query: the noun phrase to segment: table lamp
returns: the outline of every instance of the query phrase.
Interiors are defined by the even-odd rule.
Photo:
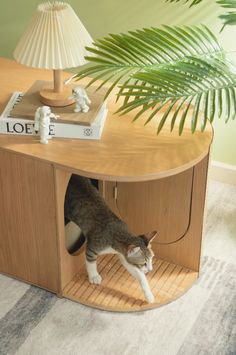
[[[72,104],[75,100],[67,98],[71,95],[71,89],[64,85],[63,79],[62,70],[66,68],[78,67],[86,63],[84,57],[87,53],[85,46],[92,46],[92,39],[80,20],[70,5],[64,2],[58,1],[53,2],[48,2],[38,5],[37,9],[29,25],[18,43],[13,55],[16,61],[29,67],[48,69],[53,69],[53,75],[54,81],[53,85],[40,88],[40,101],[46,105],[63,107]]]

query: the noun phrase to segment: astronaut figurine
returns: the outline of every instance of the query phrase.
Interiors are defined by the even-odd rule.
[[[69,97],[69,99],[73,99],[74,98],[76,102],[76,107],[74,110],[74,112],[81,112],[87,113],[89,110],[89,106],[87,105],[91,104],[91,102],[86,93],[85,89],[79,86],[76,86],[72,91],[72,96]]]
[[[42,107],[38,107],[35,113],[34,124],[35,122],[34,128],[35,132],[40,134],[40,143],[44,144],[48,144],[48,140],[52,137],[49,135],[50,131],[50,118],[58,119],[56,118],[60,117],[56,115],[51,112],[51,110],[49,106],[40,106]]]

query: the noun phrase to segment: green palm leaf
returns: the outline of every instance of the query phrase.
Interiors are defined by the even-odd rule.
[[[221,7],[229,9],[234,9],[234,11],[231,11],[223,15],[220,15],[219,17],[222,21],[224,25],[222,29],[227,25],[236,25],[236,0],[218,0],[216,1]]]
[[[123,90],[123,96],[127,95],[135,99],[121,106],[118,111],[120,114],[125,113],[141,107],[135,117],[139,117],[140,111],[145,112],[148,116],[147,121],[149,122],[153,117],[153,112],[150,112],[150,107],[162,104],[165,109],[161,119],[157,130],[158,134],[169,116],[173,115],[171,122],[171,130],[174,128],[177,118],[179,118],[179,134],[182,133],[187,117],[188,112],[194,107],[192,115],[192,123],[191,128],[193,133],[195,131],[199,120],[201,121],[201,129],[204,130],[208,119],[212,121],[216,116],[225,114],[226,121],[230,118],[234,118],[236,111],[235,91],[236,89],[236,76],[230,72],[228,66],[221,60],[214,60],[214,64],[209,60],[204,60],[192,57],[184,60],[175,65],[167,66],[158,70],[152,70],[134,75],[136,79],[144,81],[147,85],[127,85],[126,90]],[[219,109],[218,106],[217,95],[220,96],[219,105]],[[178,102],[178,107],[173,108],[176,102]],[[180,109],[183,105],[183,110]]]
[[[208,118],[211,122],[217,116],[226,115],[226,119],[233,118],[236,111],[235,93],[236,81],[235,76],[228,67],[225,61],[224,52],[211,31],[206,26],[177,26],[173,27],[165,26],[161,28],[152,28],[128,32],[128,34],[109,35],[108,37],[96,41],[93,48],[87,48],[92,55],[87,58],[91,66],[79,72],[78,79],[88,76],[93,76],[88,85],[92,84],[98,80],[102,81],[99,88],[111,81],[106,97],[116,85],[120,83],[117,98],[124,98],[123,105],[117,110],[121,114],[125,114],[137,108],[139,112],[134,116],[134,120],[138,119],[144,112],[147,116],[146,124],[158,114],[160,118],[157,129],[158,134],[170,118],[170,127],[171,131],[178,124],[180,135],[183,130],[190,111],[192,133],[194,132],[199,123],[204,131]]]
[[[191,6],[199,4],[199,3],[203,1],[201,0],[184,0],[184,3],[191,3],[190,6],[191,8]],[[181,0],[166,0],[166,2],[171,2],[171,3],[175,2],[179,2]]]
[[[132,31],[127,34],[122,34],[112,35],[96,41],[94,47],[86,49],[93,55],[86,58],[91,65],[78,73],[78,79],[88,76],[93,76],[88,86],[92,85],[97,80],[104,79],[104,84],[108,81],[116,81],[119,77],[120,82],[132,77],[135,73],[175,63],[184,58],[195,55],[200,57],[211,56],[222,56],[223,51],[212,32],[205,26],[187,26],[177,27],[163,26],[163,28],[154,28]]]

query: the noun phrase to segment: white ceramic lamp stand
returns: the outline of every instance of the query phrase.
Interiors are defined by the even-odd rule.
[[[63,84],[63,80],[62,69],[76,67],[86,64],[84,57],[87,53],[85,46],[92,46],[92,39],[80,20],[75,13],[69,4],[58,1],[54,2],[49,2],[38,5],[37,9],[29,25],[20,40],[13,54],[16,61],[27,66],[46,69],[53,69],[53,85],[47,87],[43,87],[40,91],[40,98],[43,103],[50,106],[65,106],[73,103],[73,100],[68,98],[71,94],[71,89]]]

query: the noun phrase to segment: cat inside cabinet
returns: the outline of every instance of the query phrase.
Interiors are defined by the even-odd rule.
[[[130,274],[139,282],[147,303],[155,303],[155,298],[151,290],[145,274],[153,270],[152,262],[154,255],[151,244],[152,240],[157,236],[157,230],[150,233],[139,235],[135,235],[131,233],[126,223],[115,214],[111,210],[104,199],[101,195],[96,182],[92,182],[86,177],[73,174],[69,181],[65,197],[64,208],[64,215],[66,219],[78,226],[78,236],[69,247],[69,251],[72,255],[79,250],[85,244],[85,265],[90,285],[101,285],[103,280],[107,281],[107,272],[101,275],[102,269],[99,263],[101,260],[100,256],[105,255],[109,258],[113,258],[113,254],[117,256],[121,264],[124,268]],[[108,263],[105,260],[105,267]]]
[[[76,255],[81,252],[82,252],[82,247],[83,247],[86,240],[79,226],[65,217],[64,219],[65,221],[65,246],[67,250],[70,255]],[[90,181],[94,187],[96,187],[99,191],[99,181],[95,179],[90,179]]]
[[[207,169],[207,159],[198,164],[196,168],[191,168],[178,174],[161,179],[146,181],[134,182],[91,180],[97,189],[93,192],[97,197],[93,208],[89,207],[93,201],[87,196],[87,207],[73,208],[84,199],[81,195],[75,196],[78,189],[77,182],[82,186],[82,176],[73,182],[73,173],[57,168],[55,174],[57,217],[59,264],[59,295],[89,306],[112,311],[135,311],[157,307],[163,304],[168,303],[182,295],[195,281],[198,277],[201,247],[201,220],[204,209],[205,194],[201,184]],[[135,247],[133,251],[136,252],[138,237],[157,230],[157,237],[152,241],[154,235],[151,235],[152,259],[152,269],[146,276],[153,298],[148,291],[147,282],[139,282],[120,261],[119,252],[115,254],[109,253],[110,249],[98,256],[97,262],[96,277],[91,277],[85,262],[95,257],[89,250],[86,255],[87,244],[79,227],[80,225],[86,235],[86,229],[91,227],[95,218],[97,228],[91,232],[96,235],[100,233],[100,221],[105,226],[110,225],[107,221],[107,213],[104,214],[105,203],[114,214],[127,224],[135,238],[132,242]],[[77,226],[64,221],[67,215],[69,220],[78,220]],[[97,252],[102,243],[92,246],[91,250]],[[118,223],[116,217],[112,214],[112,222]],[[67,207],[72,207],[66,210],[66,200],[71,202]],[[76,189],[67,189],[70,185]],[[68,214],[68,211],[73,211],[73,215]],[[97,194],[104,199],[103,203]],[[102,236],[101,242],[105,240]],[[114,228],[110,231],[118,230]]]

